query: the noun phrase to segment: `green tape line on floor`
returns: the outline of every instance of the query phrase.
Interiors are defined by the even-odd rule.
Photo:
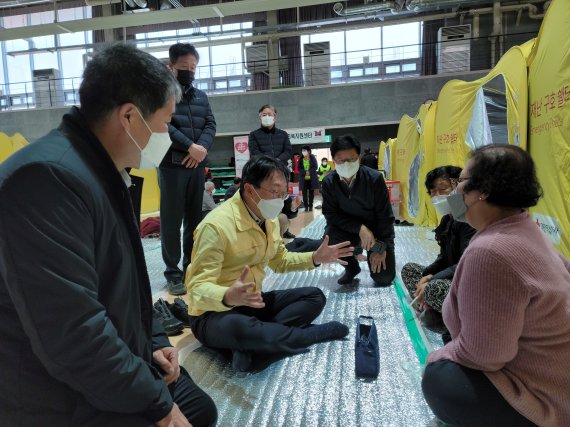
[[[422,366],[425,366],[425,364],[429,351],[427,347],[422,334],[417,323],[413,312],[406,300],[405,291],[399,278],[400,277],[396,277],[394,286],[396,291],[406,326],[419,361]]]

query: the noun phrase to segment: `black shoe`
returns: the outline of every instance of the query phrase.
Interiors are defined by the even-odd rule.
[[[160,321],[165,331],[168,336],[176,335],[182,332],[184,327],[182,323],[177,319],[173,315],[169,309],[166,302],[162,299],[160,299],[154,303],[153,308],[153,317]]]
[[[426,307],[420,315],[419,319],[422,325],[426,328],[434,332],[442,334],[447,331],[447,329],[443,321],[442,314],[430,307]]]
[[[172,295],[177,296],[186,294],[187,292],[186,288],[182,280],[178,280],[176,281],[172,280],[168,280],[167,283],[167,289],[169,294]]]
[[[297,237],[288,230],[283,234],[283,238],[291,239],[295,239],[293,238]]]
[[[308,211],[312,211],[313,210],[313,206],[309,206]]]
[[[345,269],[345,271],[343,275],[338,279],[337,283],[340,285],[349,285],[353,283],[355,277],[360,273],[361,269],[359,267],[357,270],[353,270]]]
[[[174,299],[174,303],[170,304],[166,303],[171,312],[175,318],[182,322],[185,327],[190,327],[190,320],[188,306],[183,299],[177,297]]]
[[[322,205],[317,205],[313,207],[316,209],[322,209]]]

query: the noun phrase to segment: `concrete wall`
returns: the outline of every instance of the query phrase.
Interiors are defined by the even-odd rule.
[[[436,99],[442,86],[450,79],[474,80],[484,75],[486,72],[471,72],[457,75],[432,76],[320,87],[286,89],[212,96],[210,100],[217,122],[217,136],[210,158],[213,163],[226,163],[233,154],[233,136],[246,134],[259,127],[258,110],[263,104],[273,104],[278,109],[277,126],[281,128],[318,127],[325,127],[328,134],[337,135],[347,133],[352,133],[359,137],[365,146],[375,146],[380,139],[396,136],[398,122],[403,114],[415,115],[420,104],[429,99]],[[53,108],[0,112],[0,131],[10,135],[19,132],[29,141],[37,139],[59,124],[62,116],[69,108]]]

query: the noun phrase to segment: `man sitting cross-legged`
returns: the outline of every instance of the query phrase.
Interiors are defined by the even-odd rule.
[[[322,291],[315,287],[308,287],[262,292],[266,266],[277,272],[309,270],[322,263],[337,262],[353,253],[349,241],[329,246],[327,236],[317,251],[306,253],[290,253],[284,247],[277,218],[287,194],[287,169],[279,160],[266,156],[252,158],[244,167],[239,193],[210,213],[200,224],[196,231],[191,269],[187,277],[192,331],[199,341],[208,347],[231,350],[233,354],[233,368],[239,371],[253,370],[280,356],[305,352],[310,345],[323,341],[344,338],[348,333],[348,328],[337,321],[318,325],[311,324],[324,308],[326,299]]]

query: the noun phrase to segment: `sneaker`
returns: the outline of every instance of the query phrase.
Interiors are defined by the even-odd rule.
[[[293,238],[297,237],[288,230],[283,234],[283,238],[291,239],[295,239]]]
[[[351,270],[345,269],[345,271],[343,275],[338,279],[337,283],[340,285],[349,285],[353,283],[355,277],[360,273],[361,269],[359,268],[356,270]]]
[[[160,299],[154,303],[153,308],[153,317],[160,321],[165,331],[168,336],[176,335],[182,332],[184,327],[182,323],[177,319],[173,316],[165,301],[162,299]]]
[[[167,283],[167,289],[170,295],[178,296],[181,295],[185,295],[187,292],[186,288],[181,280],[173,281],[175,280],[168,280]]]
[[[188,306],[183,299],[176,297],[173,304],[166,303],[171,312],[175,318],[182,322],[185,327],[190,327],[190,322],[189,311]]]

